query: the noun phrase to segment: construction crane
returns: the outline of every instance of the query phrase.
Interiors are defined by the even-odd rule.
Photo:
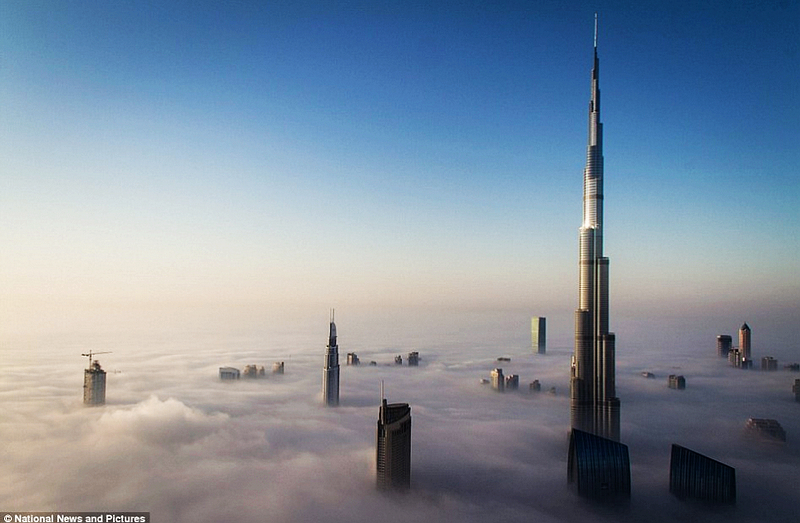
[[[110,353],[113,351],[94,352],[90,350],[88,353],[82,353],[81,355],[89,358],[89,368],[92,369],[93,355]]]

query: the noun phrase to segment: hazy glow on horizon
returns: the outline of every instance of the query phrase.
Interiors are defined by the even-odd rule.
[[[573,308],[593,7],[570,9],[509,5],[507,11],[459,7],[294,6],[163,6],[159,9],[106,5],[38,7],[10,2],[0,10],[6,64],[0,74],[5,119],[0,131],[0,239],[7,247],[0,256],[3,315],[35,317],[42,307],[123,302],[261,303],[446,304],[470,303],[566,310]],[[751,309],[796,306],[800,303],[796,263],[800,233],[796,206],[800,193],[793,168],[798,163],[797,28],[789,23],[798,6],[793,2],[781,9],[729,6],[710,11],[637,9],[600,14],[601,81],[606,139],[606,250],[611,259],[614,308],[636,309],[638,295],[669,309],[687,298],[684,287],[723,304],[747,294]]]
[[[199,318],[219,308],[326,307],[344,305],[367,311],[375,307],[523,309],[569,324],[576,297],[576,260],[594,7],[537,6],[511,3],[501,10],[463,4],[375,6],[368,2],[326,8],[314,2],[259,7],[207,4],[34,6],[10,1],[0,7],[2,124],[0,131],[0,296],[0,332],[27,332],[56,323],[89,323],[129,310],[146,327],[149,315],[176,308]],[[783,318],[770,326],[771,344],[793,344],[798,331],[786,312],[800,308],[798,182],[800,126],[797,2],[774,5],[608,9],[600,14],[601,81],[606,163],[606,252],[611,260],[612,328],[616,312],[644,322],[683,310],[687,320],[704,322],[730,315],[730,325],[759,316]]]

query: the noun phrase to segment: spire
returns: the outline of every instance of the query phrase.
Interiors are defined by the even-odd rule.
[[[596,54],[597,46],[598,26],[598,14],[596,11],[595,15],[594,34],[594,48]]]

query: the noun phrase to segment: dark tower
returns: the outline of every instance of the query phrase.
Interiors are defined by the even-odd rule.
[[[609,331],[609,259],[603,255],[603,181],[602,125],[600,117],[599,62],[597,51],[597,16],[595,15],[594,57],[589,108],[588,140],[586,166],[584,172],[583,220],[579,235],[579,306],[575,313],[575,347],[571,365],[571,426],[579,430],[617,441],[620,436],[620,403],[615,391],[615,335]]]
[[[377,427],[376,449],[377,459],[377,489],[382,490],[404,490],[410,488],[411,464],[411,421],[410,408],[407,403],[398,403],[388,404],[382,396]]]
[[[718,356],[722,357],[727,358],[730,351],[732,347],[732,339],[730,335],[717,335],[717,352]]]

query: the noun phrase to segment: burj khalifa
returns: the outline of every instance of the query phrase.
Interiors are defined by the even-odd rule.
[[[571,364],[571,427],[617,441],[620,436],[620,403],[615,390],[615,335],[609,331],[609,259],[603,255],[603,173],[602,128],[600,117],[599,62],[597,51],[597,18],[595,15],[594,52],[589,110],[587,157],[584,172],[583,218],[579,234],[579,304],[575,314],[575,346]]]

